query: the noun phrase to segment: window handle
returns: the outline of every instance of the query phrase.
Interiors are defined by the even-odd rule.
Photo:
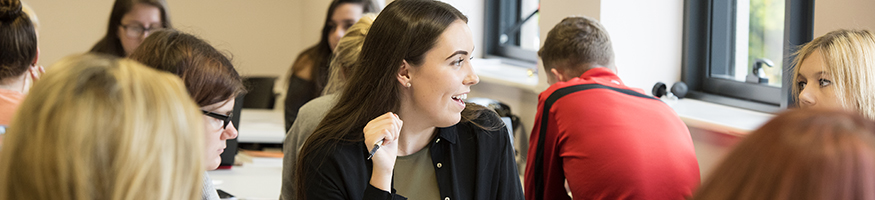
[[[768,83],[769,81],[768,76],[767,78],[763,69],[763,64],[764,64],[768,67],[773,67],[774,63],[770,60],[766,58],[759,58],[757,59],[756,59],[752,67],[752,71],[746,76],[746,82],[749,83],[756,83],[761,84]]]

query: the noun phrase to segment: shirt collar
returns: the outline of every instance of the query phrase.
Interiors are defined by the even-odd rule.
[[[607,68],[603,67],[599,67],[597,68],[589,69],[579,77],[581,79],[594,81],[604,85],[611,85],[607,83],[612,83],[618,85],[624,86],[624,84],[616,74],[611,70]]]
[[[457,124],[449,127],[439,128],[438,127],[438,132],[437,136],[435,140],[440,139],[451,143],[452,144],[456,144],[458,139],[457,126],[459,126],[458,122]],[[464,122],[459,122],[462,123]]]

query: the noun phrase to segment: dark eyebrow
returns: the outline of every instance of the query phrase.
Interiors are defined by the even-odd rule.
[[[463,55],[468,55],[470,54],[466,51],[462,50],[457,50],[459,51],[456,51],[444,60],[447,60],[451,58],[456,55],[462,54]]]

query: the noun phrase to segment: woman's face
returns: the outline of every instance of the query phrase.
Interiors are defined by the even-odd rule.
[[[150,33],[157,29],[164,28],[161,19],[161,13],[159,8],[148,4],[140,3],[136,3],[129,12],[122,17],[120,26],[117,34],[127,56],[128,55],[135,50]]]
[[[223,130],[224,121],[204,114],[205,132],[206,141],[205,142],[206,151],[205,164],[207,170],[212,170],[217,168],[221,162],[221,158],[220,156],[226,147],[226,140],[236,138],[237,136],[237,131],[232,123],[229,123]],[[226,101],[201,107],[202,110],[215,113],[221,114],[229,117],[233,110],[235,99],[232,98]]]
[[[434,127],[446,127],[451,126],[459,122],[461,117],[460,113],[465,107],[464,99],[470,91],[470,86],[479,83],[479,78],[474,72],[470,61],[474,48],[472,34],[467,24],[459,19],[450,25],[438,39],[434,47],[425,54],[423,63],[419,66],[409,67],[409,82],[412,86],[406,89],[410,90],[409,101],[405,100],[409,106],[401,105],[411,109],[409,113],[416,113],[421,115],[417,119],[427,119],[432,122]]]
[[[833,83],[833,75],[827,69],[826,65],[821,56],[820,50],[815,50],[803,60],[797,72],[796,85],[799,89],[800,93],[798,95],[799,103],[800,107],[807,108],[842,108],[841,98],[837,96],[835,87]]]
[[[344,36],[346,31],[363,16],[363,7],[361,4],[351,3],[342,3],[336,7],[328,23],[330,29],[328,37],[330,47],[333,52],[337,45],[340,39]]]

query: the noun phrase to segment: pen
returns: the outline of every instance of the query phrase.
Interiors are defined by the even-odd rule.
[[[373,149],[371,150],[367,159],[370,160],[378,149],[382,146],[379,144],[383,142],[381,141],[377,141],[379,142],[375,143]]]

